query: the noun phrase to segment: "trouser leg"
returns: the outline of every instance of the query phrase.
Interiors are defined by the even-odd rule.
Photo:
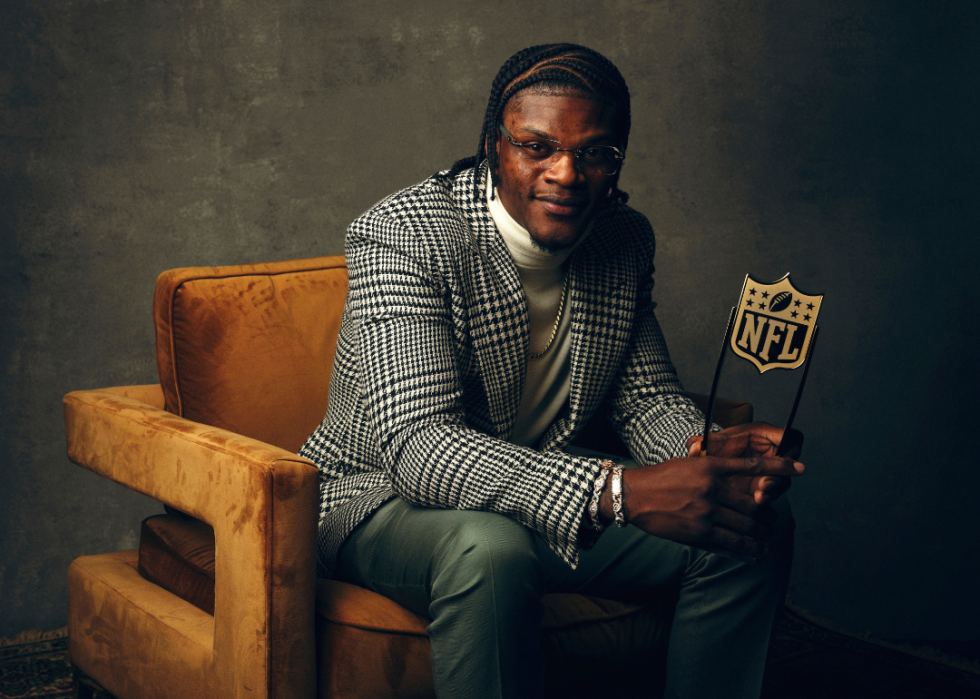
[[[679,588],[679,597],[671,630],[667,663],[666,699],[714,697],[756,699],[759,695],[775,611],[785,596],[792,555],[794,521],[784,498],[774,504],[780,515],[769,555],[759,563],[749,564],[655,537],[630,526],[623,529],[608,528],[591,551],[581,553],[578,569],[571,570],[538,539],[538,552],[547,591],[579,592],[613,599],[664,586]]]
[[[756,564],[744,564],[718,555],[699,552],[685,572],[672,628],[668,655],[666,699],[677,697],[723,697],[753,699],[760,696],[766,659],[776,612],[785,597],[793,552],[792,519],[787,509],[781,516],[778,538],[771,544],[769,556]]]
[[[373,590],[432,620],[429,629],[434,683],[438,697],[540,697],[543,691],[542,662],[538,631],[543,591],[533,532],[511,519],[494,513],[417,508],[398,499],[389,502],[353,533],[341,549],[336,577]]]

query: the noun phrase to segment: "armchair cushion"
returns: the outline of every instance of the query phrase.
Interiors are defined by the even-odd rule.
[[[173,593],[209,614],[214,615],[215,549],[214,529],[204,522],[179,514],[152,516],[142,521],[138,562],[138,571],[146,579]]]

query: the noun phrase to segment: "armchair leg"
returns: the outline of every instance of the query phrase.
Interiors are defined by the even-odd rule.
[[[117,699],[96,682],[90,678],[77,668],[72,666],[72,695],[73,699]]]

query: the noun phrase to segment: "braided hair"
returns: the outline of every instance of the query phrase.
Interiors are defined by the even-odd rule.
[[[513,55],[501,68],[493,82],[476,155],[457,161],[449,171],[439,177],[452,178],[463,170],[477,165],[487,158],[492,187],[498,185],[496,148],[487,146],[496,142],[497,129],[507,102],[522,90],[534,85],[544,88],[565,89],[595,97],[613,104],[616,108],[617,130],[622,140],[620,147],[625,150],[631,123],[629,91],[623,78],[614,64],[596,51],[579,45],[562,43],[529,47]],[[626,202],[629,196],[617,188],[619,173],[613,176],[610,199]],[[474,202],[480,197],[478,178],[474,178]]]

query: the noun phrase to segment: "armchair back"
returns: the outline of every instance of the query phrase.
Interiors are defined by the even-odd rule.
[[[326,412],[327,394],[348,279],[344,256],[328,256],[301,260],[237,266],[184,268],[166,271],[157,280],[153,304],[157,363],[167,411],[190,420],[222,428],[296,453]]]

